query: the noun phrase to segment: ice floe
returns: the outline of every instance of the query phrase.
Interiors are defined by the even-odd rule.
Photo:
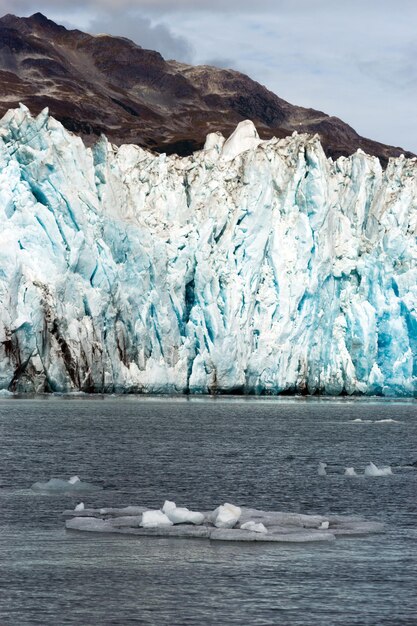
[[[387,423],[393,423],[397,424],[402,423],[398,420],[396,420],[391,418],[388,418],[386,419],[375,420],[374,424],[375,423],[380,423],[378,424]]]
[[[78,476],[73,476],[68,480],[53,478],[46,482],[36,482],[30,487],[34,491],[44,493],[62,493],[83,492],[87,492],[101,490],[103,487],[86,482],[80,480]]]
[[[365,420],[361,418],[357,418],[349,421],[352,423],[375,424],[385,424],[392,423],[399,424],[402,423],[398,420],[397,420],[390,418],[374,420],[365,419]]]
[[[63,511],[66,518],[66,528],[70,530],[109,533],[114,533],[144,536],[199,538],[222,541],[250,541],[293,542],[332,541],[338,536],[355,535],[359,536],[381,531],[384,527],[380,523],[366,521],[355,516],[345,516],[335,515],[327,516],[268,511],[236,506],[229,503],[224,504],[211,511],[194,512],[184,507],[177,507],[174,502],[166,501],[161,510],[151,510],[141,507],[86,509],[79,511]]]

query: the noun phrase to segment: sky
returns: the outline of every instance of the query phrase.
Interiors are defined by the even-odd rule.
[[[0,12],[26,16],[38,11],[57,22],[89,32],[127,36],[143,47],[160,51],[165,58],[196,64],[207,64],[236,69],[247,74],[293,104],[314,108],[339,117],[366,137],[417,152],[417,0],[137,0],[0,0]]]

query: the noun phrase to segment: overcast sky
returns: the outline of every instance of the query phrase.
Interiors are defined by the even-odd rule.
[[[417,0],[116,0],[0,0],[1,12],[24,16],[40,11],[52,19],[91,32],[106,32],[129,37],[142,46],[158,50],[166,57],[197,64],[206,63],[237,69],[248,74],[285,99],[295,104],[315,108],[340,117],[364,136],[417,152]]]

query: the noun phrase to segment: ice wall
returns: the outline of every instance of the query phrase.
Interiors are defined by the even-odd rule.
[[[23,107],[9,111],[0,123],[0,389],[23,391],[170,392],[233,392],[417,395],[417,161],[401,158],[391,160],[385,173],[376,159],[359,151],[350,158],[327,159],[317,137],[300,135],[261,142],[251,122],[242,123],[227,142],[220,134],[209,135],[204,150],[186,158],[153,154],[131,144],[116,148],[103,139],[91,150],[44,111],[36,119]]]

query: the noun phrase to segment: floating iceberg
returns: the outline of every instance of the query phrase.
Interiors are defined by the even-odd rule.
[[[393,158],[384,172],[378,160],[359,151],[348,158],[327,159],[317,136],[300,135],[261,141],[251,121],[241,123],[228,141],[218,135],[209,136],[205,149],[184,158],[154,154],[133,145],[113,146],[104,137],[91,149],[44,111],[36,118],[24,107],[7,112],[0,124],[0,388],[21,392],[81,390],[87,392],[238,392],[409,395],[417,394],[417,241],[417,160]]]
[[[77,505],[76,506],[74,510],[76,512],[80,512],[85,510],[85,506],[83,502],[82,502]]]
[[[370,462],[365,468],[364,474],[367,476],[383,476],[392,475],[392,472],[391,467],[387,466],[379,468],[372,462]]]
[[[368,423],[366,424],[373,423],[383,424],[392,423],[401,423],[400,421],[390,418],[383,419],[377,420],[364,420],[360,418],[355,418],[357,419],[351,420],[351,422],[356,423]]]
[[[357,476],[357,474],[354,468],[355,467],[349,467],[345,468],[345,475],[348,476]]]
[[[389,423],[393,423],[397,424],[402,422],[399,421],[391,418],[389,418],[385,419],[375,420],[375,423],[379,423],[380,424],[385,423],[383,424]]]
[[[326,470],[327,464],[322,462],[320,462],[318,466],[318,468],[317,472],[319,476],[326,476],[327,474]]]
[[[53,478],[46,482],[36,482],[30,487],[33,491],[45,493],[63,493],[88,492],[100,490],[102,489],[102,487],[86,482],[81,481],[77,475],[67,480]]]
[[[182,514],[178,513],[175,523],[167,516],[175,511],[189,511],[168,501],[163,505],[166,513],[161,510],[149,510],[142,507],[127,507],[120,509],[86,509],[80,512],[74,511],[65,511],[67,530],[124,534],[144,536],[199,538],[222,541],[255,541],[290,542],[331,541],[338,536],[355,535],[359,536],[381,531],[384,525],[374,522],[367,522],[356,517],[338,516],[305,515],[292,513],[265,511],[235,506],[227,503],[214,510],[199,513],[203,518],[203,522],[196,525],[195,520],[181,521]],[[138,513],[127,516],[126,511]]]

